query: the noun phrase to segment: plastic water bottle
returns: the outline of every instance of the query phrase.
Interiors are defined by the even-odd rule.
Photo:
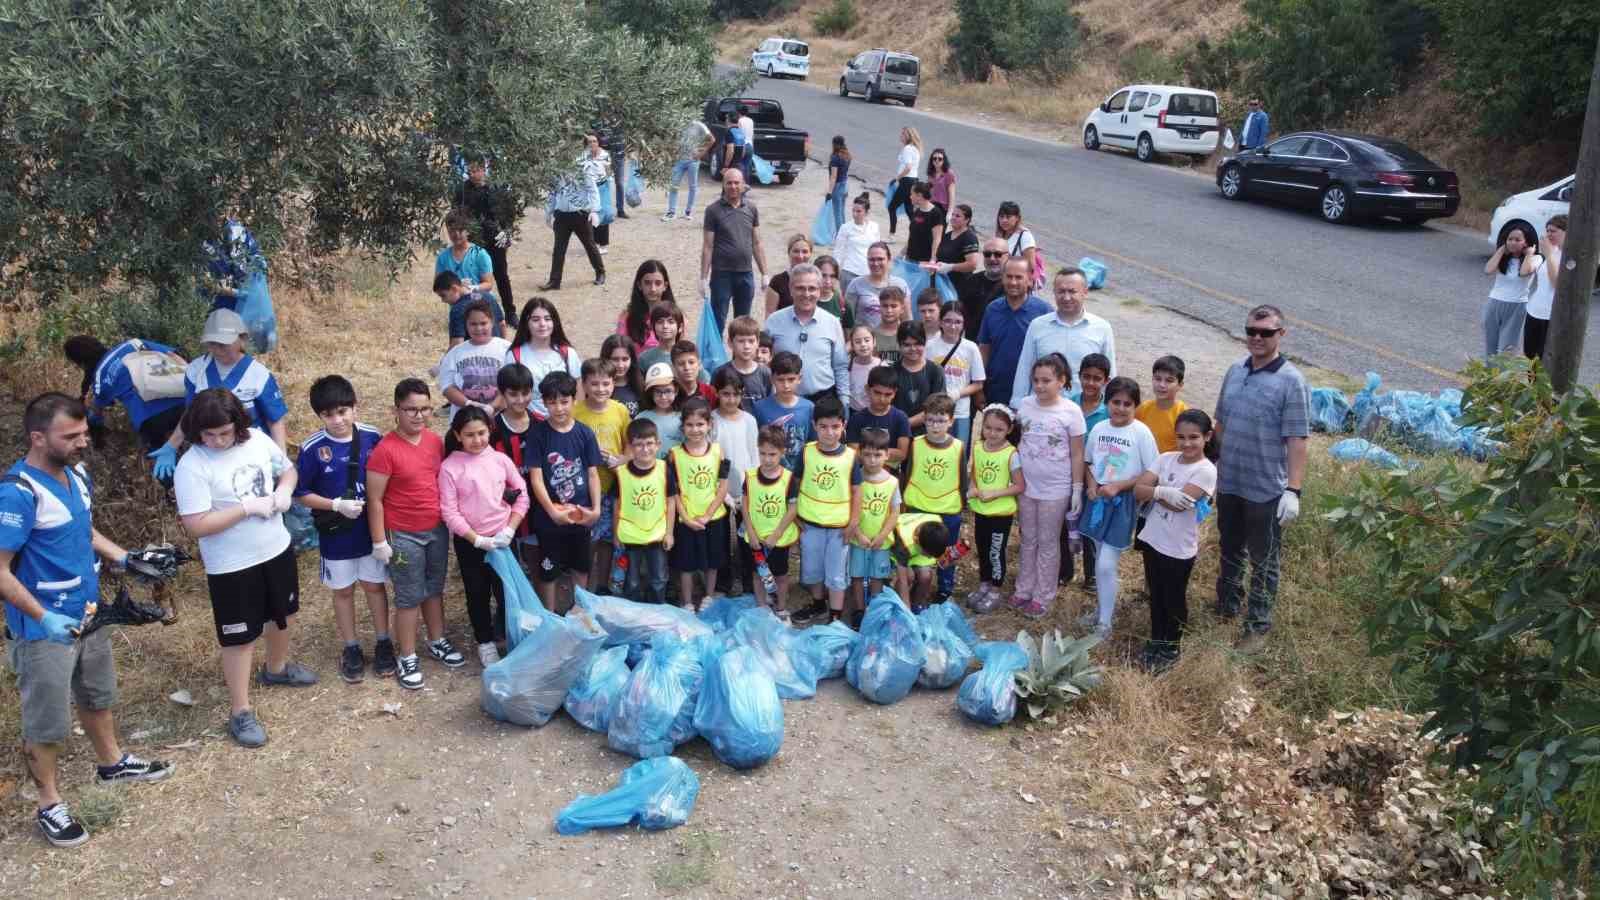
[[[775,596],[777,590],[776,581],[767,562],[766,554],[759,545],[752,548],[752,557],[755,565],[756,573],[761,580],[762,585],[769,596]]]
[[[952,546],[947,548],[938,561],[939,567],[947,567],[953,565],[970,552],[970,546],[963,540],[959,540]]]

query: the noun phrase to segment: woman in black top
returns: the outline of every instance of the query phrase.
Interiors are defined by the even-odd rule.
[[[809,237],[801,233],[795,233],[789,237],[786,243],[788,266],[782,271],[772,276],[765,294],[765,305],[766,315],[770,316],[778,310],[791,306],[793,302],[789,287],[789,268],[811,261],[813,248]]]
[[[919,180],[911,187],[911,208],[905,257],[913,262],[926,263],[933,260],[935,249],[941,240],[946,223],[944,210],[932,202],[930,184]]]
[[[948,275],[959,296],[967,279],[981,267],[980,241],[975,231],[971,227],[972,208],[966,204],[959,204],[949,212],[948,227],[938,246],[935,263],[931,268],[938,273]]]
[[[848,188],[848,173],[852,158],[851,154],[842,135],[835,135],[832,140],[832,151],[829,161],[829,182],[825,196],[831,204],[834,218],[834,226],[836,230],[844,224],[846,195]]]

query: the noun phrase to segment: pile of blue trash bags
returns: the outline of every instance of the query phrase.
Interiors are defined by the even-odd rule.
[[[1016,642],[981,642],[959,607],[953,601],[930,606],[917,615],[890,589],[871,601],[859,632],[839,622],[796,629],[748,596],[715,598],[699,615],[674,606],[640,603],[577,589],[575,606],[563,617],[546,611],[509,550],[495,550],[487,558],[506,588],[507,654],[483,672],[480,706],[494,719],[523,726],[541,727],[562,709],[581,727],[604,735],[610,748],[638,759],[610,793],[577,798],[557,817],[560,834],[577,834],[593,828],[633,824],[646,829],[673,827],[686,821],[699,790],[699,779],[674,753],[678,747],[701,737],[720,761],[736,769],[753,769],[771,761],[782,749],[785,701],[814,697],[820,680],[844,677],[869,701],[887,705],[902,699],[915,687],[938,690],[961,686],[958,707],[972,720],[993,725],[1009,721],[1016,709],[1010,678],[1028,659]],[[968,675],[975,661],[985,668]]]
[[[1334,388],[1314,388],[1311,393],[1311,428],[1332,434],[1353,432],[1361,436],[1341,441],[1330,447],[1330,454],[1341,461],[1370,462],[1389,469],[1402,466],[1398,456],[1374,442],[1381,438],[1418,453],[1455,453],[1481,461],[1498,453],[1499,443],[1482,427],[1461,425],[1463,393],[1452,387],[1433,394],[1400,389],[1380,394],[1381,377],[1368,371],[1365,386],[1352,400]]]

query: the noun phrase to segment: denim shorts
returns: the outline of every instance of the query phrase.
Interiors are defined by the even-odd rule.
[[[847,550],[842,528],[829,528],[802,523],[799,543],[801,555],[801,585],[823,584],[828,590],[843,591],[847,585]]]
[[[449,557],[449,534],[441,522],[429,531],[390,531],[388,537],[394,553],[388,568],[389,577],[394,586],[394,606],[400,609],[417,608],[426,598],[443,596]]]
[[[892,567],[889,550],[885,548],[869,549],[851,545],[848,549],[848,574],[850,579],[866,579],[887,580],[892,574]]]

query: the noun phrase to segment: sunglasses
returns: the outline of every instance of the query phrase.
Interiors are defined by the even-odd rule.
[[[984,251],[982,255],[985,258],[1002,258],[1008,255],[1006,251]]]
[[[1275,336],[1282,333],[1282,327],[1271,328],[1245,327],[1244,331],[1248,337],[1263,338],[1263,339]]]

